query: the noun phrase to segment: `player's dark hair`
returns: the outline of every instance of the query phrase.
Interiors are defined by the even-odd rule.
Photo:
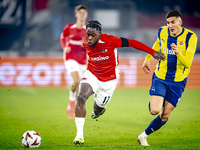
[[[179,11],[175,10],[168,12],[166,16],[166,18],[173,17],[181,17],[181,13]]]
[[[95,28],[97,28],[95,29],[101,31],[102,29],[102,27],[100,23],[96,20],[92,20],[91,22],[90,20],[86,26],[86,30],[88,27]]]

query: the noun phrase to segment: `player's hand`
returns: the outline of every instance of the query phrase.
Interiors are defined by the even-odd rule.
[[[176,54],[180,53],[179,52],[178,48],[177,48],[176,44],[172,43],[171,45],[172,51]]]
[[[70,53],[71,49],[71,47],[65,47],[64,50],[65,53]]]
[[[149,61],[145,60],[142,66],[143,70],[146,74],[150,74],[151,72],[150,65]]]
[[[166,57],[163,53],[156,51],[155,51],[153,55],[153,58],[159,61],[162,60],[164,61],[166,58]]]

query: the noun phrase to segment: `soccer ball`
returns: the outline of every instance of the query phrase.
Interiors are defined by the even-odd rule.
[[[32,130],[25,132],[22,137],[22,144],[24,147],[31,148],[36,148],[40,146],[41,142],[41,136],[39,135],[40,134]]]

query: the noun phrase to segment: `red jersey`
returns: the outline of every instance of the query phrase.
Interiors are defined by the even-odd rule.
[[[102,34],[101,33],[101,37],[97,44],[94,46],[89,46],[86,37],[83,41],[83,45],[86,50],[89,57],[87,66],[87,70],[88,70],[94,75],[101,81],[107,81],[111,80],[116,79],[116,66],[119,64],[117,47],[127,46],[129,47],[133,47],[139,50],[141,50],[147,52],[152,55],[154,54],[155,50],[154,50],[142,43],[138,41],[131,39],[127,39],[127,44],[126,41],[124,45],[122,42],[122,38],[117,37],[112,35]]]
[[[71,47],[71,49],[70,53],[64,53],[64,59],[65,61],[71,59],[75,60],[80,64],[86,64],[87,58],[86,54],[86,50],[82,47],[82,41],[85,36],[86,38],[86,26],[80,29],[78,28],[77,27],[76,23],[72,23],[74,24],[70,24],[66,25],[62,33],[61,34],[60,39],[60,43],[63,49],[67,46]]]
[[[84,39],[83,44],[84,47],[87,51],[88,57],[89,55],[87,69],[88,70],[93,74],[101,81],[106,81],[116,79],[116,75],[115,68],[118,64],[119,63],[118,56],[118,52],[116,48],[122,46],[122,42],[120,38],[110,35],[105,34],[101,34],[101,37],[98,43],[94,46],[89,46],[86,38]]]

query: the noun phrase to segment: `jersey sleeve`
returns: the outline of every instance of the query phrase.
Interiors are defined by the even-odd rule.
[[[152,55],[153,55],[155,51],[146,45],[136,40],[132,39],[131,39],[120,38],[115,36],[109,35],[111,39],[111,42],[114,47],[115,48],[124,46],[122,47],[132,47],[142,51],[144,51]],[[127,44],[122,44],[123,41],[122,40],[124,39],[124,41],[127,41]]]
[[[121,47],[122,46],[122,42],[121,38],[111,35],[108,35],[108,37],[110,40],[110,41],[114,48]]]
[[[158,37],[154,44],[152,48],[153,49],[156,51],[159,51],[160,50],[159,39]],[[149,54],[150,55],[148,55],[144,58],[148,61],[150,61],[153,56]]]
[[[151,48],[144,44],[136,40],[130,39],[120,38],[115,36],[109,35],[109,37],[111,40],[111,42],[114,48],[120,47],[124,46],[122,47],[132,47],[137,49],[148,53],[152,55],[153,55],[155,51]],[[123,39],[124,41],[124,42],[122,41]],[[126,41],[128,42],[125,42]]]
[[[180,53],[176,55],[178,60],[187,68],[189,68],[191,66],[193,59],[196,49],[197,43],[197,38],[196,34],[193,34],[190,39],[189,42],[188,47],[186,51],[186,53],[187,54],[183,55],[182,52],[178,52]]]
[[[62,49],[64,49],[66,45],[65,46],[66,41],[66,37],[69,36],[69,25],[66,25],[63,31],[60,36],[60,42]]]
[[[152,55],[154,54],[155,50],[154,50],[146,45],[136,40],[131,39],[127,39],[128,41],[128,45],[129,43],[128,47],[132,47],[137,49],[148,53]]]

